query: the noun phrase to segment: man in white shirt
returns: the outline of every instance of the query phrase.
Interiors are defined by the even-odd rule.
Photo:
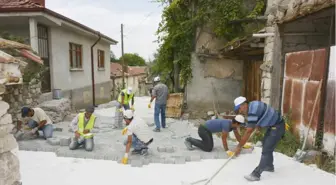
[[[29,120],[28,121],[26,124],[28,127],[32,129],[31,132],[31,133],[37,137],[38,137],[38,130],[40,130],[43,132],[43,136],[45,139],[50,138],[52,138],[53,134],[53,129],[52,122],[48,115],[45,112],[45,111],[40,108],[35,108],[23,107],[21,110],[21,114],[22,118],[24,118],[28,117]],[[18,128],[21,128],[22,122],[23,121],[18,121]]]
[[[122,160],[122,164],[127,164],[128,160],[128,155],[131,147],[135,148],[134,149],[131,154],[136,154],[147,155],[148,153],[148,145],[152,143],[153,142],[153,138],[152,133],[148,126],[143,120],[138,118],[134,118],[133,111],[131,110],[126,110],[124,114],[124,119],[126,123],[127,127],[124,128],[122,132],[123,135],[127,134],[127,139],[124,143],[126,146],[126,152]]]

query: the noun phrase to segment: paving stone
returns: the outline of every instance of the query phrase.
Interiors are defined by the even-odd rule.
[[[164,163],[165,161],[165,159],[164,158],[160,158],[154,157],[156,158],[152,158],[151,161],[153,163]]]
[[[175,158],[175,164],[185,164],[186,162],[186,161],[185,157],[177,157],[179,158]]]
[[[157,146],[157,151],[160,152],[166,152],[166,147],[163,147],[159,146],[158,148]]]
[[[64,137],[60,138],[60,145],[63,146],[69,146],[69,145],[71,141],[71,137]]]
[[[131,160],[130,165],[131,163],[131,167],[142,167],[143,165],[143,164],[142,160]]]
[[[47,144],[48,143],[53,146],[60,145],[60,139],[58,138],[48,138],[47,140]]]
[[[199,155],[191,155],[190,157],[190,161],[200,161],[201,160],[201,156]]]
[[[150,159],[146,158],[145,158],[141,161],[143,161],[143,165],[148,165],[150,163]]]
[[[215,159],[215,154],[212,152],[205,152],[201,154],[201,158],[204,159]]]
[[[165,148],[165,152],[169,153],[173,153],[175,151],[173,146],[168,146]]]
[[[63,128],[55,127],[54,126],[54,131],[61,132],[63,131]]]
[[[165,158],[165,159],[164,163],[167,164],[175,164],[175,159],[173,158]]]

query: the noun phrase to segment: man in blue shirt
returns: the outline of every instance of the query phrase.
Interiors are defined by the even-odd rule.
[[[185,144],[189,150],[194,150],[193,146],[195,146],[206,152],[211,152],[213,148],[214,144],[213,143],[213,138],[212,134],[215,133],[222,133],[222,138],[223,146],[228,155],[231,156],[233,153],[229,150],[227,142],[228,133],[232,131],[233,131],[238,142],[239,140],[240,142],[240,135],[237,129],[242,124],[244,124],[244,117],[241,115],[237,115],[234,119],[230,120],[231,119],[220,119],[208,120],[205,124],[201,124],[198,129],[198,133],[200,137],[202,140],[197,139],[189,137],[185,139]]]
[[[266,104],[260,101],[253,101],[248,103],[246,97],[239,97],[234,100],[235,111],[247,116],[247,128],[245,133],[235,150],[235,155],[239,155],[241,149],[249,138],[254,130],[256,129],[259,131],[260,128],[268,128],[263,139],[263,145],[261,158],[259,164],[250,175],[244,177],[249,181],[259,181],[262,172],[265,171],[274,172],[273,159],[273,151],[275,150],[277,143],[281,140],[285,133],[285,124],[283,119],[280,113],[273,108]]]

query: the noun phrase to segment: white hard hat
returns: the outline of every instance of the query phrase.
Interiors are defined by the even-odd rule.
[[[242,124],[245,123],[245,119],[242,115],[238,115],[236,116],[235,116],[234,120]]]
[[[246,102],[247,99],[245,97],[239,96],[241,97],[237,97],[234,101],[234,107],[235,105],[234,110],[235,111],[237,111],[238,110],[240,105],[245,102]]]
[[[160,77],[158,76],[154,78],[154,82],[156,82],[160,81]]]
[[[124,119],[129,119],[133,118],[133,111],[131,110],[126,110],[124,113]]]
[[[132,92],[132,87],[128,87],[127,92],[127,94],[131,94]]]

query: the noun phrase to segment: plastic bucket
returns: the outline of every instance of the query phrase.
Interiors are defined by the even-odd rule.
[[[61,99],[62,97],[62,93],[61,89],[53,89],[53,99]]]

